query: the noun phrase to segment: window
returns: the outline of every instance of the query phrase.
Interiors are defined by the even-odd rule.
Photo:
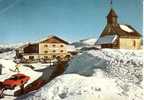
[[[56,44],[52,45],[54,47],[57,45],[54,45]]]
[[[53,50],[53,52],[56,52],[56,50]]]
[[[64,47],[64,45],[60,45],[60,47]]]
[[[48,47],[48,45],[44,45],[44,47]]]
[[[56,55],[53,55],[53,58],[56,58]]]
[[[46,53],[48,53],[48,51],[43,51]]]
[[[136,45],[136,41],[134,39],[133,43],[133,47],[137,46]]]
[[[34,56],[29,56],[29,59],[33,60],[34,58]]]
[[[64,52],[62,49],[60,52]]]
[[[44,59],[48,59],[48,56],[44,56]]]

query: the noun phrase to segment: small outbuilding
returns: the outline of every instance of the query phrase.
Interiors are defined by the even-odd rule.
[[[96,43],[96,44],[101,46],[101,48],[108,48],[125,49],[140,49],[141,47],[142,35],[138,32],[133,27],[129,25],[123,25],[119,24],[117,20],[118,20],[118,17],[114,10],[115,9],[111,9],[108,15],[107,16],[107,23],[104,29]]]

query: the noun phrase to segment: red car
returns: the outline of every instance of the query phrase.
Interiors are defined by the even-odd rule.
[[[14,74],[16,75],[12,75],[9,79],[4,80],[4,82],[3,83],[6,89],[13,89],[17,86],[20,86],[26,83],[27,83],[30,78],[30,77],[23,74]]]

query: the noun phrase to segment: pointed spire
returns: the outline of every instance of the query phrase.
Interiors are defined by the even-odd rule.
[[[114,11],[112,7],[107,17],[117,17],[117,15],[115,11]]]
[[[115,24],[116,26],[117,22],[117,17],[118,17],[116,13],[112,7],[108,15],[107,16],[107,23],[110,24]]]

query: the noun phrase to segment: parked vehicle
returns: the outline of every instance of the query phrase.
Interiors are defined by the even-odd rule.
[[[4,80],[3,84],[6,89],[13,89],[17,86],[20,86],[26,84],[30,78],[30,77],[23,74],[19,74],[21,73],[13,75],[11,77],[5,80]]]

